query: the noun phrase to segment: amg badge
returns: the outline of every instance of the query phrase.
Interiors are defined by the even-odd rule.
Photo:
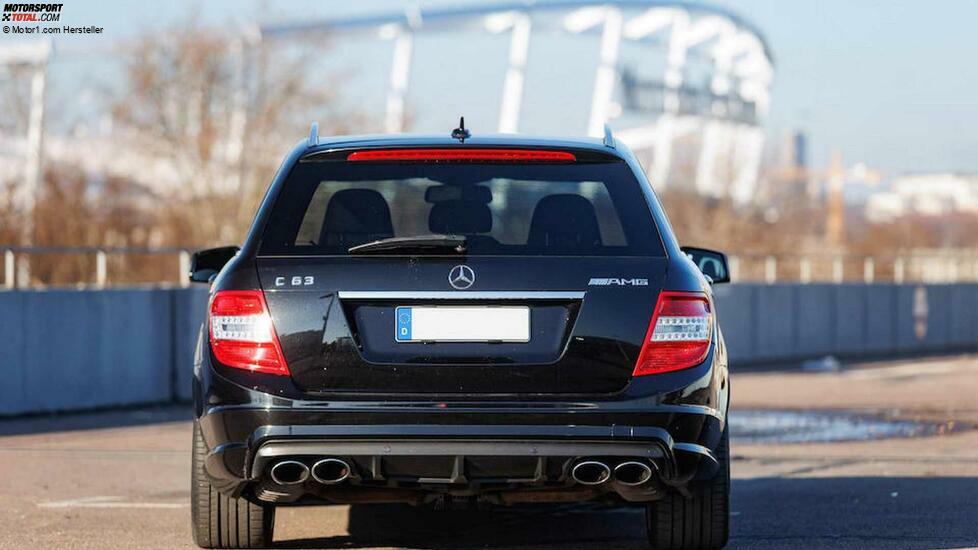
[[[642,278],[591,278],[588,284],[590,286],[648,286],[648,279]]]

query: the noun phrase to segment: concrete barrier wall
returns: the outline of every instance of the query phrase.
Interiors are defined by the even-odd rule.
[[[193,355],[207,301],[207,289],[197,287],[188,289],[171,289],[19,291],[0,292],[0,333],[5,337],[0,349],[0,415],[75,410],[190,399]],[[717,310],[728,346],[732,365],[787,361],[827,355],[846,358],[946,351],[978,351],[978,284],[914,286],[908,285],[736,284],[716,287]]]
[[[978,284],[935,285],[851,284],[740,284],[716,287],[717,311],[728,347],[731,364],[789,361],[827,355],[850,358],[905,354],[978,350]]]
[[[0,293],[0,330],[5,342],[0,348],[0,369],[3,373],[0,389],[0,415],[82,409],[119,405],[167,401],[171,399],[176,362],[173,337],[173,290],[127,290],[81,291],[59,290],[55,291],[22,291]]]

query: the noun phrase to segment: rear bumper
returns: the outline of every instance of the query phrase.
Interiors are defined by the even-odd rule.
[[[537,491],[573,489],[569,471],[578,461],[597,458],[612,467],[626,460],[638,460],[651,465],[656,473],[655,483],[638,492],[609,484],[603,492],[633,500],[651,500],[666,486],[683,490],[692,480],[712,478],[718,465],[713,450],[724,426],[720,417],[701,407],[668,406],[664,410],[618,415],[617,423],[599,419],[607,413],[587,413],[577,409],[498,411],[491,412],[453,411],[436,413],[438,422],[431,422],[430,411],[353,411],[330,407],[314,410],[227,407],[213,409],[199,419],[210,448],[204,467],[217,487],[233,494],[256,494],[264,500],[291,502],[311,496],[342,502],[357,501],[347,494],[350,490],[402,489],[416,493],[500,493],[517,488]],[[353,474],[340,493],[315,486],[285,488],[267,486],[271,467],[281,460],[297,460],[310,466],[326,457],[343,459],[352,465]],[[527,423],[494,423],[500,414],[510,419],[515,415]],[[245,438],[227,438],[228,433],[249,431]],[[689,439],[677,441],[670,428],[685,434]],[[596,498],[600,492],[593,491],[577,498]]]
[[[500,396],[477,401],[456,396],[389,396],[338,396],[330,400],[308,400],[277,396],[268,389],[260,392],[223,376],[209,365],[206,356],[197,373],[195,392],[196,415],[208,452],[204,468],[216,488],[228,493],[284,503],[312,500],[332,502],[423,501],[433,494],[482,497],[487,494],[497,495],[496,502],[515,502],[514,498],[552,502],[559,491],[571,501],[610,496],[636,501],[653,500],[665,489],[684,491],[693,480],[713,478],[718,466],[714,452],[725,428],[728,388],[726,366],[714,367],[712,355],[703,365],[683,371],[633,380],[625,392],[600,399],[533,396],[516,401]],[[598,487],[583,487],[571,480],[570,470],[576,463],[595,458],[611,466],[634,459],[649,465],[655,472],[655,482],[640,488],[625,488],[610,482]],[[270,468],[279,461],[296,460],[310,466],[324,458],[339,458],[351,464],[352,476],[341,485],[324,487],[310,480],[292,487],[269,486]]]

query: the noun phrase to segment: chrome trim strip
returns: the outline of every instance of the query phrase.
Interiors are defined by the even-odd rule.
[[[579,300],[584,298],[585,292],[579,291],[440,291],[338,291],[339,299],[362,300]]]

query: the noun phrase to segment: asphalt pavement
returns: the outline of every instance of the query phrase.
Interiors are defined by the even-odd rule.
[[[778,411],[827,411],[855,422],[914,422],[921,430],[876,440],[880,433],[842,434],[846,441],[783,442],[774,432],[757,439],[741,425],[733,441],[732,548],[978,548],[978,406],[973,402],[978,388],[978,358],[959,357],[851,366],[839,372],[770,372],[733,375],[734,410],[760,411],[779,419]],[[190,422],[187,407],[164,407],[0,421],[0,548],[192,548],[189,527]],[[562,505],[511,509],[439,512],[400,506],[313,507],[280,509],[276,521],[276,546],[300,548],[459,548],[644,549],[644,516],[639,509],[616,509],[590,505]],[[785,425],[785,433],[797,433],[798,426]]]

